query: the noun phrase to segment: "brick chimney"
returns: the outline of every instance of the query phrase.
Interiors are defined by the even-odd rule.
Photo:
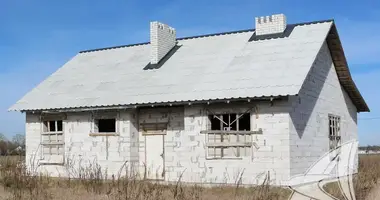
[[[157,22],[151,22],[150,25],[150,40],[151,50],[150,63],[153,64],[158,64],[163,57],[176,45],[176,33],[175,29],[165,24],[155,21]]]
[[[255,29],[256,35],[266,35],[279,33],[283,33],[285,30],[287,25],[286,20],[286,16],[283,14],[274,14],[276,15],[257,17],[256,16],[255,21],[256,31]]]

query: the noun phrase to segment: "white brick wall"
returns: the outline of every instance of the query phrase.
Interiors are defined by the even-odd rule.
[[[113,174],[117,175],[119,171],[122,167],[125,161],[128,161],[129,171],[131,166],[138,162],[138,133],[135,125],[136,115],[132,109],[131,111],[120,111],[118,122],[118,132],[120,136],[90,136],[93,121],[90,113],[84,112],[67,114],[67,119],[63,121],[63,126],[65,142],[65,166],[57,165],[39,165],[38,171],[47,173],[52,176],[57,176],[66,177],[70,175],[75,177],[80,167],[84,167],[96,163],[100,165],[104,172],[106,171],[109,176]],[[40,143],[41,125],[39,115],[26,113],[26,147],[27,151],[26,160],[29,166],[37,166],[44,161],[40,159]],[[68,166],[68,161],[72,162],[72,166]]]
[[[286,28],[287,24],[286,20],[286,16],[283,14],[276,14],[276,15],[257,17],[255,19],[255,23],[256,27],[255,29],[256,35],[265,35],[269,34],[282,33]]]
[[[289,115],[286,111],[287,107],[280,104],[273,106],[268,103],[237,105],[229,104],[231,107],[219,106],[212,106],[208,107],[215,113],[232,112],[238,112],[242,113],[253,106],[257,106],[257,113],[251,110],[251,124],[253,131],[262,127],[264,135],[255,135],[251,138],[258,148],[252,147],[252,154],[239,160],[206,160],[205,135],[199,132],[207,129],[207,116],[206,107],[200,106],[141,109],[137,115],[134,110],[126,111],[120,111],[120,117],[118,122],[120,136],[90,136],[92,119],[90,113],[68,113],[64,124],[66,159],[73,161],[74,170],[97,162],[108,175],[117,175],[124,162],[128,161],[128,166],[133,165],[133,170],[138,168],[142,178],[144,174],[145,144],[145,136],[137,132],[136,126],[137,120],[141,123],[148,122],[169,122],[164,144],[165,152],[165,181],[176,181],[183,172],[182,182],[212,183],[227,183],[234,184],[242,172],[242,184],[260,184],[269,172],[272,184],[281,184],[282,180],[287,180],[289,176],[289,137],[288,133]],[[27,160],[31,160],[33,154],[38,151],[41,130],[40,129],[39,115],[33,114],[27,114],[27,122],[26,126],[27,134]],[[69,176],[75,176],[72,166],[44,165],[39,167],[39,171],[47,173],[53,176]],[[34,162],[38,162],[38,157]]]
[[[298,96],[289,98],[293,108],[290,113],[291,120],[290,127],[290,136],[291,142],[290,147],[291,167],[291,175],[304,174],[306,170],[323,155],[329,151],[329,141],[328,114],[333,114],[341,117],[341,128],[342,142],[352,139],[357,139],[357,112],[356,108],[340,84],[330,54],[327,44],[324,43],[306,79]]]
[[[207,130],[207,114],[206,107],[202,106],[188,106],[183,109],[149,109],[140,114],[139,121],[155,121],[166,120],[163,113],[170,113],[169,128],[165,137],[165,167],[166,169],[165,180],[175,182],[182,175],[182,182],[191,182],[217,184],[224,183],[234,184],[242,172],[242,184],[260,184],[269,172],[272,184],[280,184],[289,178],[289,127],[289,114],[286,112],[288,107],[281,105],[271,107],[269,103],[258,104],[258,114],[252,111],[251,116],[251,125],[253,130],[260,128],[264,130],[264,135],[254,135],[252,138],[259,148],[252,147],[252,152],[251,156],[244,157],[240,160],[210,160],[206,159],[206,136],[199,131]],[[229,108],[224,105],[220,106],[208,106],[215,113],[225,113],[238,112],[242,113],[257,104],[252,104],[238,105],[229,104]],[[140,134],[140,158],[144,157],[144,136]],[[140,159],[141,170],[143,168],[143,159]]]
[[[176,32],[174,28],[172,28],[165,24],[157,22],[151,22],[150,25],[150,34],[151,56],[151,64],[156,64],[174,47],[176,43]]]

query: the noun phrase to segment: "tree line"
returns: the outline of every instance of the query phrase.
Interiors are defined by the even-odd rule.
[[[380,151],[380,146],[378,145],[371,145],[373,146],[369,145],[367,146],[363,146],[359,147],[359,150],[370,151]]]
[[[25,155],[25,136],[21,134],[17,134],[13,136],[11,140],[8,140],[4,135],[0,133],[0,154],[1,156],[12,155]]]

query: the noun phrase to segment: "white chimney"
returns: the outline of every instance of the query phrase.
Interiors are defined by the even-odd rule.
[[[157,22],[151,22],[150,25],[150,36],[151,54],[150,58],[151,62],[149,63],[154,64],[158,64],[161,59],[176,45],[176,33],[175,29],[165,24],[155,21]]]
[[[286,16],[283,14],[274,14],[276,15],[257,17],[255,19],[256,30],[255,28],[256,35],[265,35],[272,34],[281,33],[285,31],[287,25],[286,20]]]

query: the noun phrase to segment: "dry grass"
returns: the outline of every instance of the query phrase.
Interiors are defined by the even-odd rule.
[[[380,154],[374,155],[359,155],[359,169],[358,174],[354,176],[354,186],[356,197],[356,199],[362,200],[367,199],[369,194],[373,195],[371,190],[375,189],[378,190],[378,186],[380,177]],[[345,199],[340,192],[339,187],[337,183],[331,183],[324,188],[331,194],[336,197],[340,199]]]
[[[179,180],[176,184],[166,185],[136,179],[134,177],[109,180],[104,175],[99,172],[99,167],[95,165],[92,167],[78,170],[78,175],[77,179],[59,179],[38,175],[32,172],[28,172],[21,163],[19,157],[2,157],[0,160],[0,200],[5,199],[57,199],[61,200],[68,199],[72,200],[81,199],[93,199],[97,200],[106,199],[112,200],[131,199],[143,200],[158,199],[171,199],[175,200],[184,199],[192,199],[229,200],[233,199],[244,200],[248,200],[289,199],[290,191],[286,189],[273,187],[269,186],[268,181],[259,186],[247,188],[243,188],[238,185],[234,187],[228,186],[203,187],[200,185],[183,185]],[[378,184],[377,181],[380,177],[380,155],[371,155],[369,156],[360,156],[359,168],[359,172],[354,181],[357,197],[357,199],[364,199],[368,194],[377,195],[369,192]],[[339,197],[340,193],[336,184],[329,184],[328,191],[334,195]]]
[[[76,179],[59,179],[38,175],[32,172],[28,172],[18,159],[8,157],[0,160],[0,183],[2,186],[0,192],[0,200],[5,199],[38,199],[42,200],[46,199],[57,199],[61,200],[68,199],[72,200],[81,199],[92,199],[99,200],[103,199],[116,200],[127,199],[136,200],[154,200],[158,199],[167,200],[192,199],[229,200],[233,199],[248,200],[287,199],[290,194],[289,189],[271,187],[268,180],[261,185],[256,187],[244,188],[238,186],[226,186],[204,187],[200,185],[183,185],[179,180],[176,184],[163,185],[158,183],[139,180],[136,177],[124,178],[128,176],[121,176],[117,179],[107,179],[105,175],[101,173],[101,169],[96,165],[76,170],[78,173]],[[128,172],[123,173],[128,175]]]

